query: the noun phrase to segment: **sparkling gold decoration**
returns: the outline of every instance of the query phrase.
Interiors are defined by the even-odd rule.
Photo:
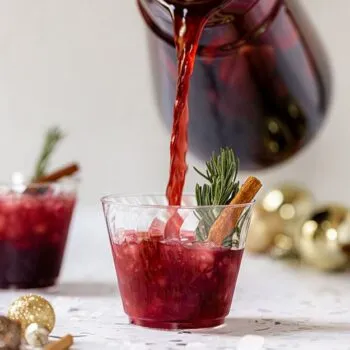
[[[18,350],[20,346],[21,342],[21,327],[19,323],[8,318],[4,316],[0,316],[0,349],[13,350]]]
[[[314,199],[312,193],[306,189],[294,184],[284,184],[279,187],[274,188],[265,195],[262,200],[262,205],[265,210],[270,213],[275,213],[284,223],[288,231],[290,227],[294,228],[296,224],[309,214],[313,208],[314,204]]]
[[[264,196],[261,202],[262,206],[266,212],[275,215],[280,222],[279,225],[283,227],[279,234],[275,235],[269,254],[274,258],[280,259],[295,256],[294,237],[295,233],[298,232],[303,221],[311,211],[314,205],[314,199],[312,193],[308,190],[298,185],[286,183],[271,190]]]
[[[267,252],[274,258],[283,258],[295,256],[294,239],[294,234],[298,231],[303,220],[311,211],[314,204],[314,200],[311,192],[300,186],[292,184],[283,184],[270,190],[255,207],[250,228],[250,232],[247,239],[247,250],[251,252],[257,252],[262,253]]]
[[[350,209],[340,205],[329,205],[316,208],[312,192],[298,185],[286,183],[269,191],[256,206],[253,214],[250,231],[247,240],[246,250],[255,253],[267,253],[274,259],[295,258],[324,271],[330,271],[343,270],[350,265]]]
[[[8,313],[8,317],[13,320],[20,322],[22,329],[23,334],[29,325],[35,323],[39,325],[40,327],[45,328],[50,332],[53,330],[55,323],[55,314],[53,309],[51,305],[47,300],[40,296],[31,294],[20,297],[11,304]]]
[[[252,216],[249,234],[247,235],[246,249],[253,253],[263,253],[268,251],[272,247],[275,237],[279,234],[283,232],[283,228],[282,221],[275,215],[264,210],[261,204],[257,204],[254,209]]]
[[[302,259],[306,262],[320,269],[328,271],[344,269],[349,261],[349,257],[343,248],[349,246],[350,242],[350,214],[348,209],[340,205],[329,205],[315,209],[307,219],[303,222],[299,234],[295,236],[296,247]]]
[[[26,328],[24,336],[25,339],[28,344],[34,347],[41,347],[47,344],[48,343],[49,331],[45,328],[40,326],[36,323],[32,323]]]

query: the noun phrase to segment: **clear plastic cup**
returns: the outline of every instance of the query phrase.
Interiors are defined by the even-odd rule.
[[[27,185],[23,184],[19,185],[8,184],[0,186],[0,288],[42,288],[54,285],[59,276],[70,224],[76,201],[77,182],[72,180],[56,183],[34,184]]]
[[[189,329],[215,327],[223,324],[230,310],[251,217],[253,202],[235,206],[196,206],[194,196],[184,196],[182,207],[169,207],[165,197],[156,195],[130,196],[111,196],[103,197],[102,201],[121,295],[125,312],[129,317],[131,323],[147,327],[165,329]],[[227,208],[240,214],[240,218],[234,230],[230,231],[220,246],[207,241],[209,228],[222,212]]]

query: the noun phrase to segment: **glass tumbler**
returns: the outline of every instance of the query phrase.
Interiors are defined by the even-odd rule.
[[[12,184],[0,185],[0,288],[42,288],[54,285],[59,275],[70,224],[76,201],[77,182],[72,180],[63,182],[39,184],[22,184],[18,185]]]
[[[178,207],[167,206],[166,196],[158,195],[126,196],[111,195],[102,198],[103,207],[120,291],[124,309],[132,324],[153,328],[168,329],[190,329],[215,327],[223,324],[229,312],[239,271],[254,202],[235,206],[196,206],[195,196],[184,196],[182,205]],[[236,213],[239,219],[233,229],[228,232],[220,246],[208,241],[208,234],[212,225],[225,210]]]

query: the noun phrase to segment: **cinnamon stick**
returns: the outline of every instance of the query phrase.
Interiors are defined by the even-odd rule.
[[[73,344],[73,337],[69,334],[61,338],[57,341],[52,342],[48,344],[44,347],[44,350],[66,350],[70,348]]]
[[[255,196],[262,186],[261,182],[257,178],[250,176],[242,186],[240,190],[233,199],[230,203],[228,207],[224,209],[220,215],[211,227],[209,233],[208,237],[208,241],[212,242],[218,245],[221,245],[223,241],[228,235],[235,227],[242,213],[246,206],[238,207],[234,207],[234,205],[249,203],[253,200]]]
[[[72,163],[49,174],[38,178],[35,181],[35,183],[43,183],[54,182],[64,177],[73,175],[75,173],[79,171],[79,165],[76,163]]]

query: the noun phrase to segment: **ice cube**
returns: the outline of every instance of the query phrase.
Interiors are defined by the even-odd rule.
[[[132,262],[137,261],[138,261],[139,257],[139,253],[140,251],[138,246],[137,243],[130,243],[124,247],[124,252],[126,256],[128,256],[130,264],[131,267]]]
[[[170,239],[172,240],[167,240],[163,242],[164,246],[161,250],[162,257],[160,258],[164,261],[170,262],[175,264],[178,263],[182,263],[183,261],[184,248],[182,243],[179,240],[175,239]]]
[[[138,235],[136,231],[134,230],[125,230],[123,234],[124,236],[124,240],[128,243],[137,243],[138,241]]]
[[[187,245],[187,247],[190,247],[191,259],[192,265],[196,267],[200,272],[204,273],[211,272],[213,266],[214,260],[215,262],[214,252],[212,249],[208,248],[208,244],[204,242],[197,242],[190,245]]]
[[[165,231],[164,233],[166,238],[178,238],[179,236],[180,230],[183,223],[183,219],[179,213],[178,212],[174,213],[167,222],[165,227]]]
[[[214,261],[214,255],[212,251],[206,250],[202,250],[200,254],[200,255],[199,259],[203,262],[210,264],[212,264]]]
[[[151,236],[163,236],[164,234],[166,223],[161,220],[157,218],[155,218],[152,222],[148,230],[148,231]]]

